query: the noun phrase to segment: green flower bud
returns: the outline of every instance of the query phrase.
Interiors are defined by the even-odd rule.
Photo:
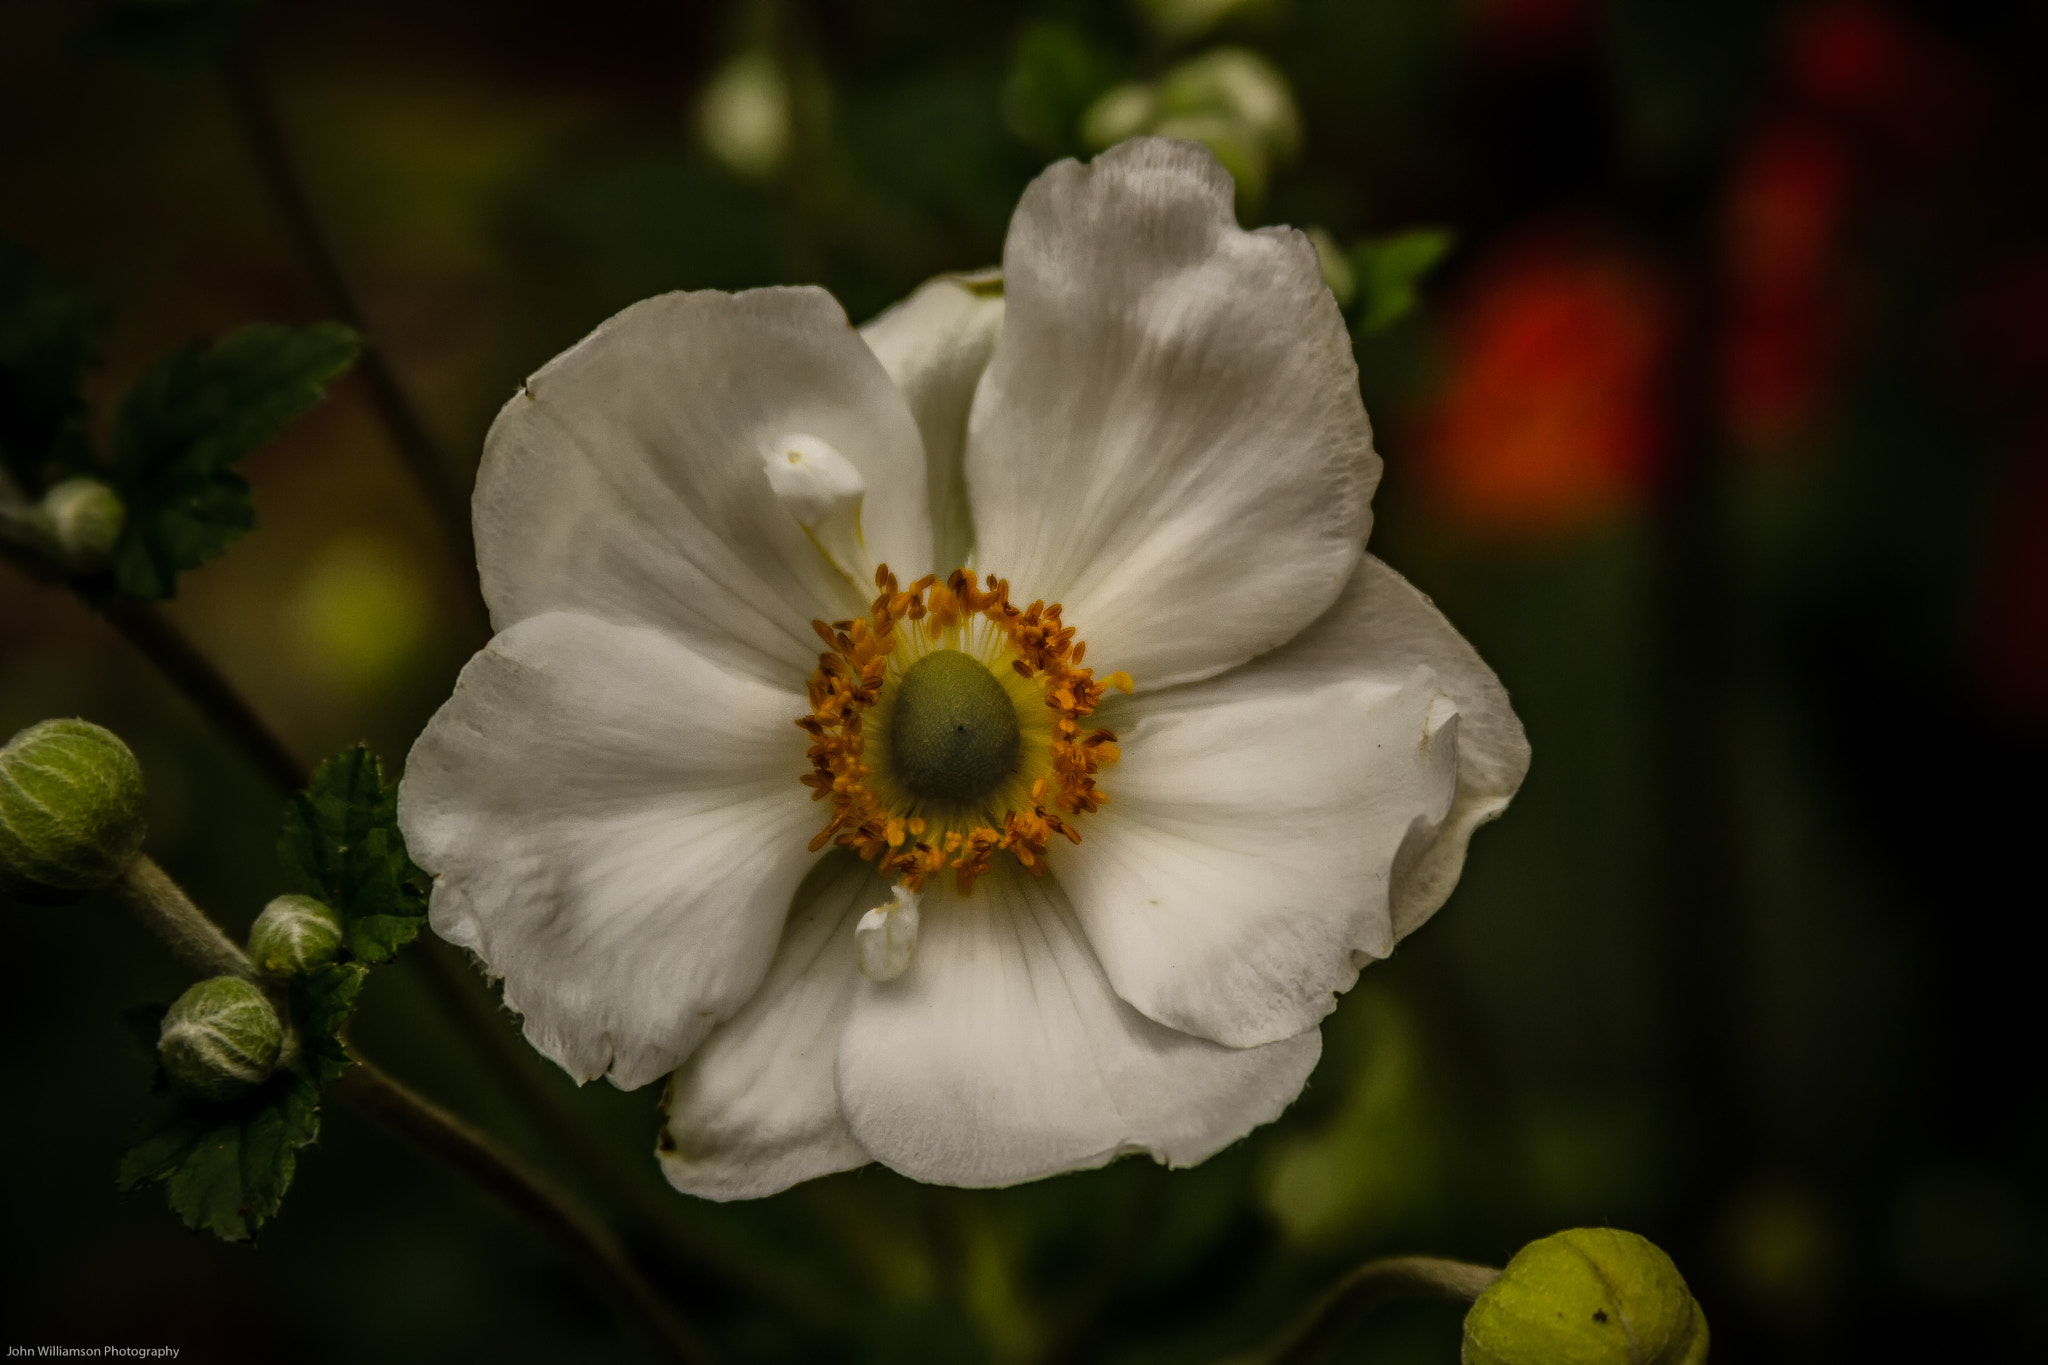
[[[1499,1279],[1475,1301],[1464,1322],[1462,1365],[1705,1365],[1710,1337],[1705,1317],[1670,1258],[1646,1238],[1612,1228],[1566,1230],[1527,1245],[1509,1262]]]
[[[103,569],[110,563],[125,525],[125,507],[111,488],[97,480],[83,477],[66,480],[49,489],[34,514],[37,527],[60,563],[72,573],[86,573]]]
[[[43,722],[18,732],[0,752],[0,891],[34,903],[56,903],[113,882],[136,857],[145,834],[144,785],[140,765],[125,744],[109,730],[82,720],[59,719]]]
[[[310,896],[290,894],[274,898],[258,916],[249,933],[249,953],[259,969],[276,977],[300,974],[331,963],[339,952],[344,930],[337,912]]]
[[[222,976],[199,982],[187,990],[166,1012],[160,1029],[159,1056],[166,1073],[179,1088],[210,1101],[228,1101],[245,1094],[269,1078],[279,1061],[285,1034],[277,1012],[261,988],[240,977]]]
[[[1225,47],[1209,51],[1173,69],[1156,86],[1161,119],[1155,130],[1167,136],[1166,121],[1176,117],[1231,120],[1260,151],[1276,160],[1289,160],[1298,152],[1302,134],[1301,118],[1287,79],[1273,65],[1249,50]]]

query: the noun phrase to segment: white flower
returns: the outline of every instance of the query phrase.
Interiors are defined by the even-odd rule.
[[[1200,1161],[1282,1111],[1304,1085],[1337,995],[1446,899],[1473,828],[1504,808],[1528,754],[1499,682],[1424,598],[1363,550],[1378,471],[1345,329],[1305,236],[1237,228],[1229,177],[1197,146],[1145,139],[1039,176],[1015,212],[1001,274],[936,280],[859,332],[817,288],[668,294],[628,309],[534,376],[491,429],[474,503],[482,583],[498,632],[412,750],[399,815],[414,857],[435,875],[431,923],[498,972],[531,1042],[575,1076],[634,1087],[673,1071],[660,1156],[678,1188],[717,1198],[754,1196],[873,1160],[928,1182],[1002,1185],[1145,1152],[1175,1166]]]

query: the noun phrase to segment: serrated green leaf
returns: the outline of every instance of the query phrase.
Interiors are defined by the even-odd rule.
[[[1353,248],[1350,259],[1356,276],[1359,302],[1357,330],[1362,336],[1384,330],[1412,312],[1419,301],[1420,283],[1451,249],[1456,235],[1446,229],[1422,228],[1362,241]]]
[[[253,1230],[246,1211],[241,1166],[242,1126],[239,1122],[221,1125],[205,1131],[165,1181],[168,1203],[190,1229],[209,1231],[227,1241],[247,1240]]]
[[[211,346],[190,346],[173,353],[143,376],[125,398],[115,419],[113,483],[127,510],[126,530],[113,565],[117,587],[133,596],[159,599],[173,594],[178,574],[211,560],[255,524],[248,484],[233,467],[321,399],[328,384],[349,369],[361,349],[358,335],[340,324],[325,323],[303,328],[256,325],[240,329]]]
[[[295,1173],[298,1150],[317,1139],[319,1128],[319,1088],[311,1079],[292,1075],[275,1103],[258,1109],[244,1121],[239,1156],[244,1214],[255,1219],[253,1226],[274,1217]]]
[[[344,928],[344,945],[352,956],[368,963],[385,960],[416,935],[425,922],[427,877],[409,858],[396,821],[396,787],[384,781],[381,765],[367,747],[359,746],[322,762],[307,789],[288,804],[279,853],[296,888],[325,902],[340,915]]]
[[[294,979],[294,1017],[305,1031],[313,1036],[330,1037],[339,1033],[353,1011],[355,1001],[368,970],[362,963],[342,963],[321,967]]]
[[[319,1127],[319,1090],[312,1078],[286,1071],[250,1098],[230,1106],[211,1105],[183,1096],[173,1096],[146,1127],[144,1135],[119,1163],[118,1182],[124,1190],[162,1182],[169,1205],[188,1226],[233,1241],[245,1240],[276,1215],[296,1170],[297,1151],[317,1139]]]
[[[81,376],[98,361],[108,315],[105,301],[70,284],[19,245],[0,238],[0,465],[26,495],[35,498],[55,479],[89,470],[92,460],[85,430],[87,408],[80,389]]]
[[[301,1067],[322,1084],[332,1083],[346,1071],[351,1061],[339,1037],[349,1018],[369,968],[361,962],[329,965],[294,979],[292,987],[292,1011],[301,1033]]]
[[[117,1169],[117,1180],[123,1190],[166,1178],[180,1166],[213,1124],[189,1103],[181,1099],[168,1102],[145,1125],[143,1134],[123,1157]]]

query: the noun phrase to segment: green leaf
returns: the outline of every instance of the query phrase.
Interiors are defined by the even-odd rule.
[[[1362,335],[1383,331],[1412,312],[1419,301],[1419,288],[1424,278],[1448,253],[1456,237],[1447,229],[1421,228],[1363,241],[1352,248],[1351,259],[1360,300],[1356,330]]]
[[[1011,132],[1040,153],[1053,158],[1081,149],[1078,130],[1083,113],[1118,77],[1117,65],[1084,34],[1069,24],[1054,21],[1031,24],[1020,36],[1001,95],[1002,117]]]
[[[426,921],[427,877],[409,858],[396,821],[396,786],[385,782],[380,763],[366,746],[358,746],[321,763],[307,789],[291,800],[286,811],[279,853],[296,888],[325,902],[342,917],[345,947],[352,956],[367,962],[384,961],[415,936]]]
[[[301,1066],[320,1083],[325,1084],[340,1078],[351,1062],[339,1036],[349,1017],[369,968],[361,962],[329,965],[293,979],[291,1009],[301,1033]]]
[[[178,574],[211,560],[255,524],[249,487],[233,467],[321,399],[328,384],[349,369],[360,351],[360,338],[345,326],[325,322],[304,329],[252,324],[210,346],[192,345],[176,351],[143,376],[126,397],[115,419],[113,484],[127,509],[127,528],[115,557],[115,581],[120,590],[141,598],[172,596]]]
[[[162,1182],[170,1205],[190,1229],[212,1232],[226,1241],[243,1241],[276,1215],[296,1170],[297,1151],[317,1139],[319,1128],[319,1088],[309,1076],[287,1070],[248,1099],[229,1106],[210,1105],[184,1096],[173,1096],[146,1125],[144,1135],[120,1162],[116,1179],[125,1191]]]
[[[87,410],[80,389],[81,376],[97,362],[109,314],[104,301],[70,284],[19,245],[0,238],[0,466],[31,499],[57,478],[91,469],[91,452],[85,429]]]

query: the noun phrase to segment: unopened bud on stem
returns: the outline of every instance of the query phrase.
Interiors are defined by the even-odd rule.
[[[249,933],[249,953],[259,970],[276,977],[301,974],[331,963],[337,955],[343,938],[343,926],[337,913],[325,904],[309,896],[290,894],[273,899],[258,916]]]
[[[111,561],[125,525],[125,507],[112,489],[96,479],[81,477],[62,481],[48,490],[34,514],[37,527],[57,560],[71,573],[90,573],[105,568]]]
[[[1464,1322],[1462,1365],[1705,1365],[1710,1337],[1704,1316],[1671,1259],[1649,1241],[1631,1232],[1591,1227],[1560,1232],[1523,1247],[1473,1305]]]
[[[238,976],[221,976],[194,984],[170,1008],[162,1020],[158,1053],[166,1074],[178,1087],[201,1098],[218,1102],[239,1098],[267,1080],[279,1062],[284,1042],[284,1029],[277,1012],[261,988]]]
[[[35,903],[56,903],[109,884],[136,858],[146,830],[143,773],[131,750],[111,731],[81,720],[49,720],[20,731],[0,751],[0,890]]]

